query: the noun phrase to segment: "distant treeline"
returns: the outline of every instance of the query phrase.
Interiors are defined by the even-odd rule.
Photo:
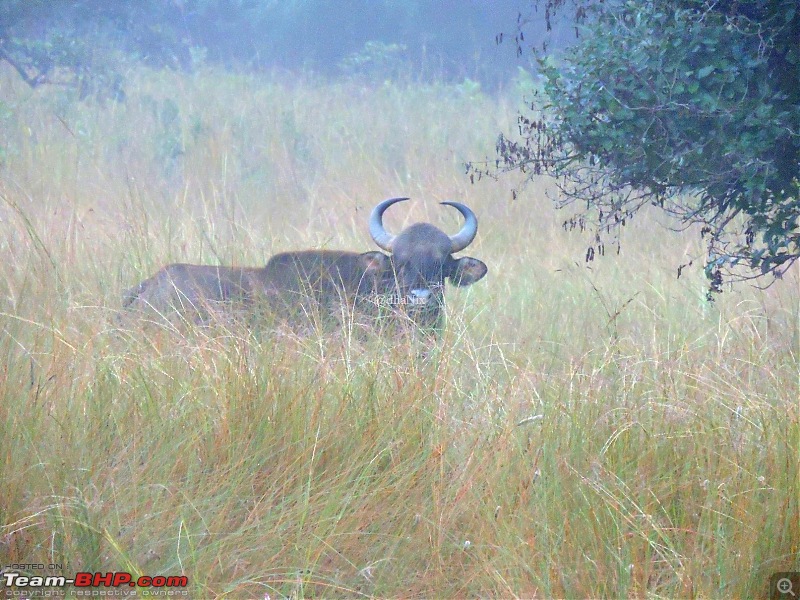
[[[468,78],[489,86],[496,86],[528,61],[518,58],[514,43],[497,43],[514,38],[520,18],[528,23],[526,33],[529,37],[544,29],[544,15],[537,13],[530,0],[349,0],[138,0],[129,2],[101,0],[1,0],[0,5],[0,58],[12,64],[32,86],[51,81],[64,69],[82,81],[105,79],[104,87],[115,87],[112,62],[119,58],[140,60],[154,66],[188,69],[202,61],[245,70],[304,69],[328,76],[348,76],[378,79],[402,76],[423,80],[438,79],[458,81]]]

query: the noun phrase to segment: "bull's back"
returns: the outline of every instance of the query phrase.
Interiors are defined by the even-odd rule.
[[[123,307],[132,310],[154,311],[160,314],[175,313],[203,317],[215,311],[237,305],[243,306],[252,303],[255,297],[264,292],[264,268],[243,268],[185,264],[179,263],[164,266],[151,277],[125,292],[123,296]]]
[[[266,267],[265,279],[280,292],[299,294],[319,299],[330,293],[338,291],[346,292],[353,288],[354,272],[357,268],[358,253],[339,251],[298,251],[277,254],[270,259]]]

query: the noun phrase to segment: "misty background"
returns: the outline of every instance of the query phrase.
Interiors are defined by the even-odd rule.
[[[65,69],[82,88],[82,95],[93,92],[109,92],[121,99],[126,65],[135,60],[156,67],[190,70],[205,62],[241,72],[300,71],[333,78],[344,77],[376,80],[403,78],[415,81],[477,82],[486,90],[499,89],[522,67],[531,68],[530,53],[518,51],[514,40],[523,25],[526,47],[537,47],[546,40],[552,50],[574,38],[568,10],[562,10],[546,38],[546,13],[527,0],[353,0],[348,2],[252,0],[143,0],[135,2],[109,2],[105,0],[4,0],[0,5],[0,57],[14,66],[30,85],[73,82],[64,73]]]

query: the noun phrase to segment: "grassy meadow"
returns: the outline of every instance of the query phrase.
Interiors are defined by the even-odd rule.
[[[204,68],[191,75],[143,70],[131,72],[126,104],[75,101],[68,90],[53,87],[31,90],[8,68],[0,76],[0,568],[11,563],[61,564],[67,577],[78,571],[127,571],[140,575],[187,575],[189,598],[345,597],[728,598],[765,597],[772,572],[800,569],[800,351],[800,275],[796,269],[766,291],[738,285],[708,305],[699,259],[676,280],[676,267],[703,251],[697,232],[672,233],[644,214],[622,232],[622,252],[584,264],[586,237],[564,231],[542,179],[511,200],[515,178],[469,182],[462,163],[492,155],[497,133],[514,131],[519,89],[494,97],[469,86],[317,81],[309,76],[240,76]],[[469,204],[480,220],[478,238],[465,253],[488,264],[488,276],[470,288],[448,290],[448,326],[433,348],[389,339],[355,340],[344,333],[301,336],[220,326],[156,331],[114,327],[123,292],[168,262],[261,265],[277,251],[301,248],[371,250],[366,218],[377,201],[400,194],[415,199],[386,213],[390,231],[422,219],[454,233],[461,224],[457,211],[437,205],[448,198]]]

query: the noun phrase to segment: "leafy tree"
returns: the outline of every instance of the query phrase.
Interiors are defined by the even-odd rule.
[[[564,225],[585,227],[591,221],[597,234],[586,259],[603,252],[605,235],[616,232],[645,205],[654,204],[689,224],[700,223],[707,243],[706,274],[710,281],[710,291],[720,291],[723,279],[780,277],[800,255],[800,10],[795,0],[613,0],[602,3],[577,3],[578,40],[558,61],[540,50],[533,50],[544,79],[545,108],[519,114],[519,136],[512,140],[502,134],[497,143],[498,161],[490,174],[518,169],[530,177],[543,173],[554,175],[559,185],[558,206],[579,205],[578,214]],[[563,0],[547,2],[547,18]],[[470,165],[473,173],[484,174],[479,166]]]
[[[0,59],[10,64],[31,87],[48,84],[76,87],[82,99],[88,95],[124,99],[123,80],[120,69],[126,58],[138,58],[155,66],[182,66],[188,63],[188,49],[180,34],[180,10],[176,4],[167,0],[138,0],[134,2],[109,2],[105,0],[0,0]]]

